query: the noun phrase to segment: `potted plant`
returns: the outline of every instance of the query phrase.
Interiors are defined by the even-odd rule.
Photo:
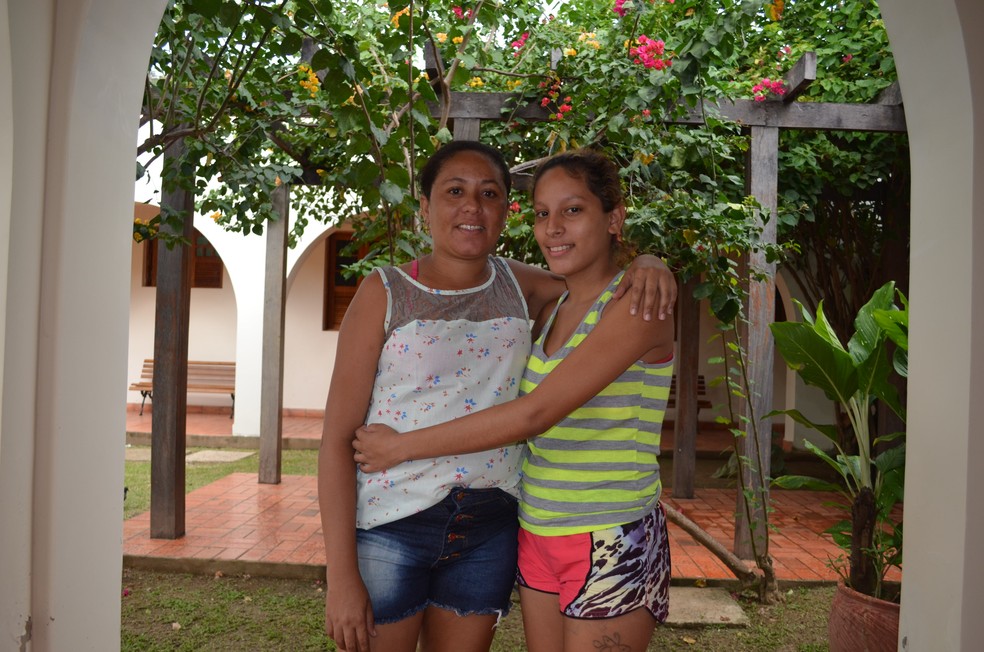
[[[890,377],[893,369],[902,376],[907,376],[907,343],[908,309],[905,297],[898,292],[901,308],[895,304],[896,290],[892,281],[879,288],[855,317],[855,332],[845,348],[824,316],[821,301],[815,320],[800,303],[803,321],[774,323],[771,327],[779,354],[806,384],[820,388],[829,399],[837,403],[849,421],[857,451],[842,449],[835,425],[816,424],[794,409],[779,411],[825,435],[834,444],[830,453],[807,441],[806,447],[836,471],[842,480],[841,484],[804,476],[788,475],[774,479],[774,484],[783,488],[803,488],[838,492],[845,497],[850,517],[828,529],[835,542],[848,554],[845,573],[843,556],[833,562],[843,580],[835,597],[831,615],[831,650],[883,649],[874,641],[860,641],[862,623],[873,622],[868,608],[886,608],[895,622],[885,625],[886,649],[895,650],[898,625],[897,595],[890,594],[884,578],[890,567],[901,567],[902,523],[892,513],[903,497],[905,449],[903,432],[871,439],[871,409],[878,398],[904,420],[905,413]],[[838,646],[845,617],[849,628],[843,649]],[[894,356],[890,353],[889,340],[896,345]],[[835,611],[847,605],[846,612]],[[857,603],[843,604],[855,598]]]

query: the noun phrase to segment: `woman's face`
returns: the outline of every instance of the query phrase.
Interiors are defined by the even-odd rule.
[[[612,261],[611,244],[613,235],[620,232],[624,218],[624,209],[620,206],[609,212],[604,211],[600,198],[591,192],[583,179],[573,176],[560,167],[550,169],[541,176],[535,188],[533,207],[535,219],[534,234],[552,272],[566,276],[582,271],[592,265],[610,266]]]
[[[493,251],[504,226],[508,204],[504,181],[498,168],[481,153],[470,151],[462,151],[447,160],[436,177],[430,196],[421,198],[421,214],[428,224],[433,241],[435,253],[440,252],[463,258],[485,257]]]

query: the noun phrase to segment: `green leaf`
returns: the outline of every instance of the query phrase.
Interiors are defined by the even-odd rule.
[[[843,486],[813,477],[797,475],[784,475],[773,479],[772,484],[784,489],[805,489],[817,491],[839,492],[844,493]]]
[[[770,325],[776,346],[787,365],[798,373],[805,383],[820,388],[829,399],[845,404],[858,390],[858,375],[851,357],[839,344],[832,343],[829,338],[822,335],[824,328],[814,328],[809,324],[802,322],[781,322]],[[822,322],[818,315],[818,325]]]
[[[835,426],[828,424],[816,424],[804,416],[799,410],[793,409],[775,410],[764,416],[770,417],[782,414],[788,415],[795,421],[821,433],[829,440],[836,444],[839,440],[839,436]]]
[[[380,196],[391,204],[395,205],[402,203],[405,194],[403,189],[399,186],[389,181],[383,181],[379,188]]]
[[[190,0],[189,4],[191,11],[207,18],[213,18],[217,16],[223,4],[222,0]]]

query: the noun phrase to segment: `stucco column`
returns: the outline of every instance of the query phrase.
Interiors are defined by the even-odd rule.
[[[917,0],[883,0],[881,5],[897,62],[909,133],[912,164],[910,330],[904,560],[900,642],[901,650],[984,650],[984,620],[979,616],[984,599],[984,527],[981,520],[984,480],[979,468],[984,446],[981,430],[981,398],[984,394],[984,352],[979,334],[984,323],[984,200],[979,189],[984,188],[984,89],[984,46],[977,30],[984,20],[984,9],[977,0],[962,0],[928,3]]]

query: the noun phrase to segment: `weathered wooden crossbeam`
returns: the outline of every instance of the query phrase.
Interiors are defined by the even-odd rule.
[[[739,99],[735,100],[707,101],[668,121],[675,124],[701,124],[705,115],[722,117],[748,127],[765,126],[792,129],[831,131],[835,130],[873,132],[906,132],[905,111],[901,105],[792,102],[773,100],[761,102]],[[536,102],[524,103],[521,95],[505,92],[452,92],[448,117],[452,119],[477,120],[504,120],[516,117],[528,120],[546,120],[550,114]],[[435,115],[440,115],[440,107],[435,105],[430,108]]]

